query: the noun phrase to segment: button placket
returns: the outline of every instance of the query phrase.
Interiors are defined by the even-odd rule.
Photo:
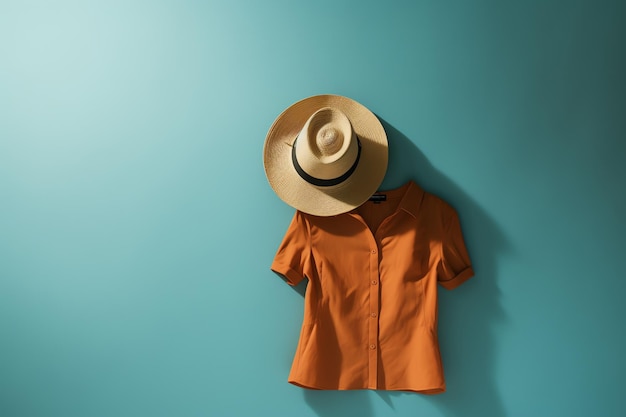
[[[368,367],[369,371],[368,376],[368,385],[370,389],[378,389],[377,381],[378,377],[377,373],[378,367],[378,343],[379,327],[378,314],[380,302],[379,267],[379,251],[374,237],[372,234],[371,239],[372,244],[377,246],[370,248],[370,285],[369,304],[370,311],[368,339],[369,344]]]
[[[379,323],[378,316],[380,301],[379,268],[379,247],[374,234],[361,216],[357,215],[352,216],[361,223],[365,229],[369,243],[369,311],[370,317],[368,320],[368,345],[364,348],[368,350],[368,389],[378,389],[378,347]],[[376,314],[376,318],[371,314]]]

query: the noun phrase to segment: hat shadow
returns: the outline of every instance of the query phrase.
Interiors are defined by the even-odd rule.
[[[441,410],[448,417],[465,417],[505,416],[506,412],[495,383],[496,329],[507,320],[499,299],[500,294],[497,284],[497,259],[510,250],[510,245],[496,224],[474,199],[432,165],[411,139],[379,117],[386,131],[389,142],[389,163],[386,175],[380,188],[386,190],[397,188],[410,180],[415,181],[426,191],[439,196],[455,208],[459,215],[467,247],[476,276],[453,291],[439,290],[439,319],[438,332],[446,379],[447,391],[443,394],[427,396],[397,391],[374,391],[392,410],[397,399],[421,402],[426,401]],[[374,415],[371,394],[366,391],[353,391],[347,392],[304,390],[304,400],[320,416],[349,415],[361,415],[366,417]],[[304,297],[306,284],[293,288]]]

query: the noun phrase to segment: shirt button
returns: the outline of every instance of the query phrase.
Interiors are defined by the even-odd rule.
[[[371,316],[372,318],[376,318],[377,317],[377,313],[373,312],[372,311]]]
[[[376,349],[376,345],[374,344],[372,344],[368,347],[372,350],[375,350]]]
[[[372,250],[371,252],[372,254],[376,254],[378,252],[376,250]]]
[[[373,285],[377,285],[378,281],[377,283],[377,280],[372,280],[371,283]]]

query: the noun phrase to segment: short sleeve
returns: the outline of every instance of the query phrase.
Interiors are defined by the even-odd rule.
[[[449,290],[454,289],[473,276],[474,272],[471,263],[465,244],[458,216],[455,210],[446,205],[444,210],[443,227],[443,234],[441,244],[441,261],[438,270],[438,279],[440,284],[445,288]]]
[[[304,279],[306,267],[309,259],[310,250],[308,225],[304,216],[300,211],[296,212],[285,234],[282,242],[279,247],[271,266],[271,270],[285,278],[288,284],[294,286]]]

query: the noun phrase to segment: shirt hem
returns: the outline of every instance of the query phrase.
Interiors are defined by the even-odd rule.
[[[370,388],[365,386],[361,387],[328,387],[319,385],[303,383],[293,379],[289,379],[288,382],[293,385],[306,389],[315,390],[338,391],[353,391],[360,390],[383,391],[399,391],[412,392],[424,395],[435,395],[443,393],[447,390],[445,386],[423,388],[413,387],[402,387]]]

